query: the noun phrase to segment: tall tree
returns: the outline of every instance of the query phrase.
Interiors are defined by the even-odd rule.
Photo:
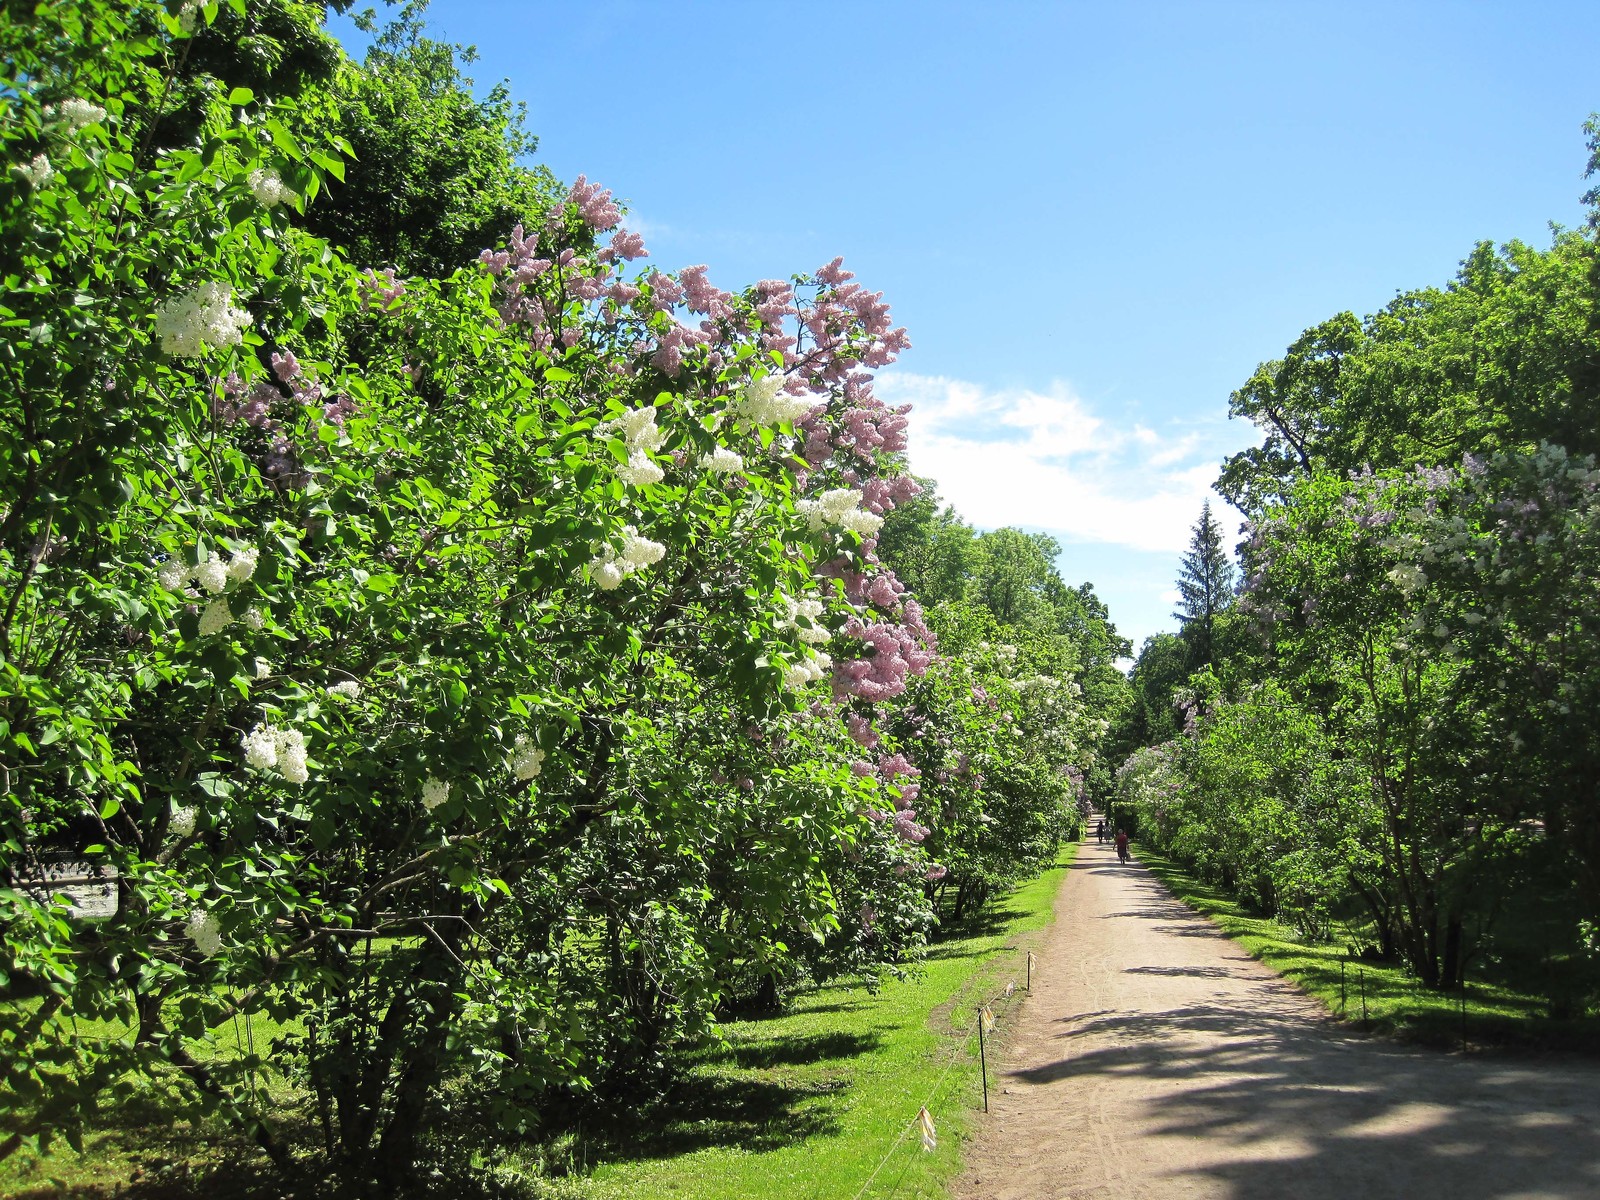
[[[1194,667],[1209,665],[1213,659],[1213,636],[1216,617],[1231,603],[1234,593],[1235,569],[1224,548],[1221,528],[1207,500],[1203,505],[1201,517],[1192,530],[1190,547],[1183,559],[1177,585],[1180,595],[1180,609],[1173,615],[1182,622],[1183,636],[1189,646]]]

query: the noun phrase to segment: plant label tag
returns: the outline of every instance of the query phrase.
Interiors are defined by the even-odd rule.
[[[40,900],[58,896],[64,898],[71,907],[70,917],[82,920],[103,920],[114,916],[118,910],[117,874],[114,868],[77,860],[58,861],[41,864],[38,874],[24,877],[20,882],[24,890]]]

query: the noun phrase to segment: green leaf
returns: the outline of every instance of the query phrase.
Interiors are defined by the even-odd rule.
[[[230,106],[241,106],[250,104],[255,98],[254,92],[246,87],[234,87],[228,95],[227,102]]]

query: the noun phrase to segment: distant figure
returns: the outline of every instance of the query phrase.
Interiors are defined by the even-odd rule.
[[[1097,843],[1103,844],[1105,840],[1105,822],[1103,819],[1097,822],[1096,831],[1096,835]]]
[[[1115,841],[1119,861],[1126,864],[1129,860],[1129,837],[1126,830],[1118,830]]]

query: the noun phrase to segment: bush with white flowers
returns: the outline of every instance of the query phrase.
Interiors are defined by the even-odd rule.
[[[103,1083],[131,1072],[176,1080],[289,1162],[263,1092],[227,1063],[177,1071],[210,1030],[269,1006],[287,1030],[341,1029],[338,1038],[286,1032],[266,1055],[330,1114],[328,1158],[352,1191],[393,1186],[440,1110],[398,1095],[440,1097],[460,1074],[511,1108],[626,1071],[652,1048],[706,1032],[725,994],[760,982],[732,964],[797,962],[792,944],[824,945],[839,970],[904,964],[926,930],[925,851],[869,814],[888,786],[853,771],[846,723],[900,692],[934,657],[920,610],[874,553],[883,514],[917,488],[904,474],[905,413],[873,397],[870,376],[909,344],[883,304],[836,261],[795,279],[724,291],[700,268],[634,270],[645,249],[605,190],[585,179],[448,279],[395,278],[343,260],[293,224],[341,164],[293,98],[223,87],[200,113],[206,155],[145,136],[165,100],[160,75],[214,14],[134,2],[152,37],[119,42],[111,21],[103,53],[74,61],[72,96],[51,92],[65,11],[46,8],[2,102],[27,119],[0,123],[10,159],[0,189],[6,277],[53,283],[7,297],[0,407],[29,440],[0,445],[21,481],[0,515],[0,638],[15,699],[0,745],[9,773],[6,860],[28,861],[88,814],[125,900],[94,930],[54,920],[37,899],[7,892],[0,918],[19,934],[0,970],[46,984],[52,1013],[139,1025],[141,1038],[73,1047],[2,1009],[0,1035],[28,1078],[0,1070],[0,1102],[29,1109],[20,1136],[42,1139],[93,1112]],[[642,947],[637,961],[596,962],[607,941]],[[841,935],[840,900],[879,915]],[[397,947],[387,958],[348,952],[370,935]]]

